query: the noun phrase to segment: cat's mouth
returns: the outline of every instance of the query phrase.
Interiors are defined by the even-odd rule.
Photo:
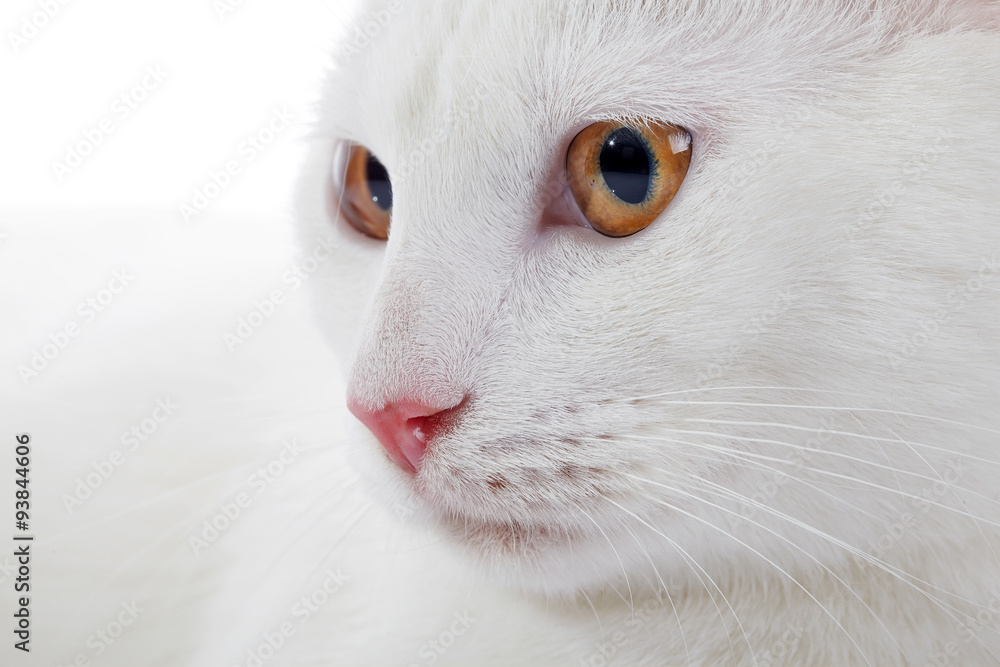
[[[448,512],[440,516],[441,524],[454,539],[492,557],[509,558],[523,558],[536,555],[547,548],[566,544],[573,540],[575,534],[573,529],[561,527],[557,529],[542,525],[530,524],[519,521],[495,521],[485,520],[467,515]]]

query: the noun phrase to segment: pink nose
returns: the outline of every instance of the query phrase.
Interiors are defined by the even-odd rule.
[[[353,397],[349,397],[347,402],[350,411],[374,434],[388,454],[392,461],[408,472],[416,472],[425,453],[431,433],[432,423],[428,418],[443,411],[437,408],[432,408],[415,401],[401,401],[387,404],[380,410],[370,411],[361,406]]]

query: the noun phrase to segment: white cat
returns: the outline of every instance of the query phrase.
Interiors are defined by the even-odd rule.
[[[346,50],[329,81],[301,193],[304,247],[332,234],[339,246],[315,292],[317,311],[349,374],[348,401],[379,439],[360,430],[353,444],[368,487],[429,522],[420,529],[477,563],[504,593],[504,614],[487,617],[490,603],[458,593],[446,545],[399,552],[357,576],[392,578],[392,602],[367,590],[351,623],[385,625],[388,642],[415,645],[453,627],[418,622],[443,599],[458,596],[453,611],[479,616],[476,637],[455,640],[463,655],[427,646],[402,661],[378,643],[344,654],[336,637],[314,648],[349,664],[600,664],[992,664],[1000,662],[1000,560],[997,555],[1000,478],[1000,263],[1000,39],[995,2],[492,2],[373,3],[361,17],[381,26],[370,45]],[[601,158],[573,165],[571,143],[584,129],[605,122],[635,130],[648,154],[650,191],[665,173],[683,179],[675,198],[641,232],[622,238],[606,236],[586,212],[573,169],[609,166],[609,130],[588,141]],[[653,135],[664,126],[690,136],[691,163],[686,175],[668,164]],[[636,207],[620,198],[610,216],[628,217]],[[615,174],[579,186],[600,190]]]
[[[203,552],[136,530],[100,544],[146,544],[117,573],[148,557],[152,574],[133,576],[149,618],[113,664],[273,665],[1000,665],[1000,121],[1000,34],[996,2],[664,1],[393,0],[364,6],[325,88],[299,191],[300,251],[313,264],[300,280],[349,383],[343,393],[306,333],[256,334],[255,345],[280,351],[266,367],[234,362],[195,396],[241,391],[267,407],[237,419],[205,398],[219,424],[150,463],[149,480],[192,451],[203,471],[224,471],[254,428],[271,435],[274,414],[295,422],[301,443],[262,456],[253,482],[237,476],[253,505]],[[258,383],[238,391],[234,377],[250,368]],[[174,525],[178,516],[156,514],[149,525]],[[236,513],[234,494],[218,506]],[[178,488],[197,495],[201,481]]]

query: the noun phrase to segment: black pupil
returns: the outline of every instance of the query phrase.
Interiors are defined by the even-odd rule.
[[[388,212],[392,207],[392,192],[391,185],[387,171],[378,159],[373,155],[369,154],[366,166],[366,177],[373,202],[383,210]]]
[[[620,128],[609,135],[602,147],[599,158],[602,175],[610,191],[623,201],[632,204],[638,204],[645,200],[649,189],[650,179],[650,159],[644,142],[635,131],[629,128]]]

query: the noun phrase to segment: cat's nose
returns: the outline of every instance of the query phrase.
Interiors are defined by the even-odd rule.
[[[435,424],[433,417],[448,410],[426,405],[418,401],[406,400],[389,403],[379,410],[370,410],[361,405],[354,397],[349,396],[347,402],[349,410],[375,435],[393,462],[408,472],[417,472],[424,455]]]

